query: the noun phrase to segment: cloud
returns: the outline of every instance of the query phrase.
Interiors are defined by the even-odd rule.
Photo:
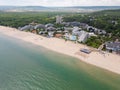
[[[12,5],[16,6],[18,5],[27,6],[25,5],[29,6],[27,5],[37,6],[35,5],[40,6],[119,6],[120,4],[120,0],[0,0],[0,5]]]

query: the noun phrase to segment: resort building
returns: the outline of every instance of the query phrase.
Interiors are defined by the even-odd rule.
[[[55,25],[51,23],[49,23],[45,25],[46,29],[48,27],[53,27]]]
[[[84,43],[89,37],[89,36],[88,32],[82,31],[80,31],[80,33],[78,37],[78,42],[83,42]]]
[[[47,27],[46,30],[46,31],[50,32],[48,31],[55,31],[57,29],[53,27]]]
[[[81,28],[77,27],[73,27],[72,35],[79,35],[81,30],[83,30]]]
[[[37,24],[39,25],[34,26],[34,29],[45,29],[45,25],[41,24]]]
[[[92,36],[97,37],[97,35],[91,32],[87,34],[89,34],[89,38],[90,37]]]
[[[120,42],[108,42],[104,45],[106,46],[106,50],[112,52],[119,53],[120,55]]]
[[[19,29],[20,31],[31,30],[35,29],[33,28],[35,27],[31,25],[27,25],[25,26],[20,28],[19,26]]]
[[[54,32],[50,31],[52,32],[48,32],[48,36],[51,37],[55,36],[54,35]]]
[[[63,17],[58,15],[57,17],[56,15],[56,24],[61,24],[63,20]]]
[[[78,26],[79,27],[80,26],[80,22],[79,22],[73,21],[75,22],[70,22],[70,26],[74,26],[72,27]]]

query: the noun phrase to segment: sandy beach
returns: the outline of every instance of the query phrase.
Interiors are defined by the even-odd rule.
[[[120,74],[120,56],[118,56],[118,55],[105,52],[105,54],[102,54],[95,49],[91,48],[81,44],[76,44],[73,42],[69,41],[65,42],[65,40],[56,38],[48,38],[38,35],[33,34],[29,32],[25,32],[17,30],[17,29],[1,26],[0,27],[0,33],[13,37],[19,39],[29,42],[33,43],[34,44],[39,45],[50,50],[51,50],[64,54],[80,59],[80,60],[85,62],[96,66],[113,72],[119,74]],[[82,48],[86,48],[94,50],[91,52],[93,53],[87,54],[80,52],[81,47]]]

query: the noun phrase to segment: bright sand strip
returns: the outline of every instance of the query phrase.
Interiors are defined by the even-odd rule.
[[[1,26],[0,27],[0,33],[2,33],[9,36],[19,39],[29,42],[33,43],[34,44],[39,45],[48,49],[64,54],[72,56],[78,58],[83,61],[90,64],[100,67],[113,72],[116,73],[120,74],[120,56],[114,54],[108,53],[104,54],[106,55],[101,54],[94,49],[96,51],[94,51],[90,54],[89,55],[81,52],[80,51],[81,48],[87,48],[87,46],[80,44],[76,44],[73,42],[69,41],[65,42],[65,40],[56,38],[48,38],[38,35],[33,34],[29,32],[18,31],[17,29]],[[91,49],[93,48],[90,48],[88,49]]]

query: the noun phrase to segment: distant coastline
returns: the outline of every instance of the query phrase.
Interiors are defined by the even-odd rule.
[[[113,54],[105,52],[103,53],[105,54],[102,54],[95,49],[91,48],[81,44],[76,44],[72,42],[69,41],[65,42],[64,40],[55,38],[47,38],[39,35],[33,34],[29,32],[18,31],[17,29],[1,26],[0,27],[0,33],[2,33],[9,36],[19,39],[29,42],[33,43],[34,44],[39,45],[46,48],[50,50],[56,51],[56,52],[60,53],[74,57],[75,57],[85,62],[99,67],[113,72],[119,74],[120,74],[120,56]],[[85,48],[92,49],[92,53],[88,54],[87,54],[80,52],[80,50],[81,48]]]

